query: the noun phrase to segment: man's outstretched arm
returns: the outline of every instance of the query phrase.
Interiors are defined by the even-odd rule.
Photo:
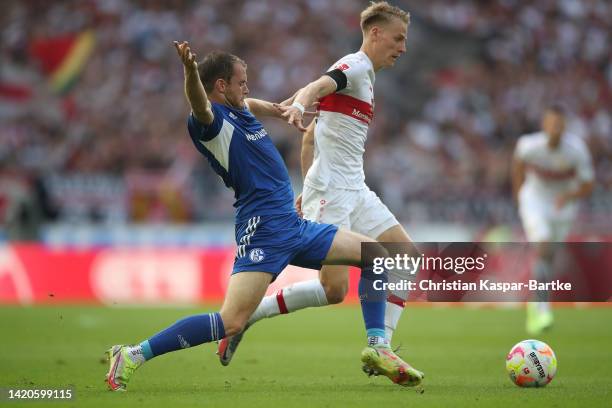
[[[305,111],[305,107],[312,105],[321,98],[330,94],[341,88],[335,79],[326,74],[322,76],[317,80],[310,83],[298,91],[293,100],[292,104],[288,106],[280,106],[283,112],[282,116],[287,119],[288,123],[295,126],[300,130],[304,132],[306,129],[303,124],[303,116]]]
[[[254,98],[246,98],[245,102],[248,108],[254,116],[259,117],[272,117],[281,118],[282,111],[279,109],[278,104],[263,100]]]
[[[254,98],[247,98],[245,101],[249,110],[250,110],[253,115],[259,118],[264,117],[271,117],[284,119],[282,115],[284,113],[280,106],[289,106],[295,97],[295,93],[292,97],[280,103],[276,103]],[[314,109],[309,111],[304,111],[303,118],[316,116],[318,114]],[[316,108],[317,104],[312,104]]]
[[[187,41],[179,42],[175,41],[174,45],[180,58],[183,63],[185,80],[185,94],[195,118],[203,124],[208,125],[212,123],[214,119],[214,115],[212,111],[212,107],[199,76],[195,53],[192,53]]]

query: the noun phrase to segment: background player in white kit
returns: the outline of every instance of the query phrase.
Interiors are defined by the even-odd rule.
[[[385,2],[373,3],[360,14],[363,42],[359,51],[341,58],[320,78],[301,89],[281,107],[288,122],[305,132],[302,118],[305,108],[318,101],[320,114],[315,127],[313,123],[304,137],[302,156],[303,171],[307,170],[303,193],[296,203],[306,219],[329,223],[356,231],[382,242],[411,243],[410,237],[385,205],[366,185],[363,167],[364,146],[369,125],[373,118],[375,72],[383,68],[391,67],[406,50],[407,29],[410,14]],[[324,267],[320,273],[320,279],[297,283],[281,290],[278,294],[266,297],[251,318],[249,325],[263,318],[307,308],[342,302],[348,289],[348,268]],[[389,294],[385,317],[385,330],[374,336],[377,345],[389,344],[403,309],[408,294],[405,291]],[[219,348],[220,361],[227,366],[241,339],[241,335],[222,342]],[[365,364],[364,371],[376,375]],[[311,154],[314,142],[314,162]]]
[[[555,245],[550,243],[565,241],[569,232],[577,211],[577,200],[587,197],[592,192],[594,183],[594,174],[591,157],[588,148],[582,139],[565,132],[565,119],[563,109],[553,105],[545,111],[542,120],[542,131],[522,136],[516,146],[513,163],[513,190],[519,206],[519,213],[528,241],[536,245],[537,256],[533,271],[534,278],[540,281],[552,280],[552,268]],[[528,303],[526,328],[529,334],[538,334],[553,324],[553,317],[546,292],[536,294],[538,302]]]

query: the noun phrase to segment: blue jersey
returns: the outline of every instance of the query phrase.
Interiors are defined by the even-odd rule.
[[[220,104],[212,103],[214,121],[208,126],[200,122],[190,113],[188,120],[188,129],[195,146],[208,160],[214,170],[223,180],[226,186],[231,188],[235,191],[236,224],[243,223],[253,217],[259,216],[289,214],[295,212],[293,204],[293,193],[287,169],[281,156],[262,125],[248,109],[236,109]]]

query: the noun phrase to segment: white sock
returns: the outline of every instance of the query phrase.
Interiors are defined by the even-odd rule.
[[[404,306],[400,306],[395,300],[392,302],[388,300],[386,304],[385,319],[385,336],[387,341],[391,344],[393,333],[397,326],[402,313],[404,309]]]
[[[368,339],[368,346],[373,347],[383,346],[384,347],[389,347],[389,342],[385,338],[378,336],[369,336]]]
[[[141,344],[135,344],[137,345],[126,346],[128,353],[128,355],[131,360],[139,365],[142,365],[146,360],[143,353]]]
[[[387,293],[387,299],[385,315],[385,336],[390,345],[391,343],[393,335],[405,306],[405,302],[408,298],[409,292],[408,290],[392,290]],[[399,283],[405,281],[415,281],[416,277],[416,273],[412,274],[407,271],[390,271],[388,275],[389,283]]]
[[[259,305],[247,323],[251,325],[264,318],[274,317],[279,314],[284,314],[309,307],[316,307],[329,305],[323,287],[318,279],[314,279],[307,281],[299,282],[279,290],[276,294],[264,297]]]

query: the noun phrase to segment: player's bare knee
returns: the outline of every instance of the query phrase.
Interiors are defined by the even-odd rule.
[[[369,246],[367,251],[362,255],[362,259],[366,265],[371,265],[374,261],[375,258],[384,258],[389,257],[389,253],[387,249],[381,244],[376,241],[372,240],[373,241],[368,242]]]
[[[226,326],[224,321],[224,323],[225,335],[229,337],[237,334],[243,331],[245,326],[246,322],[241,324],[241,323],[233,321],[230,321]]]
[[[232,336],[237,334],[243,331],[248,319],[243,317],[230,314],[225,315],[221,312],[222,321],[223,319],[224,329],[226,336]]]
[[[348,289],[348,283],[334,284],[330,284],[322,283],[328,303],[331,304],[337,304],[342,302],[346,296]]]

